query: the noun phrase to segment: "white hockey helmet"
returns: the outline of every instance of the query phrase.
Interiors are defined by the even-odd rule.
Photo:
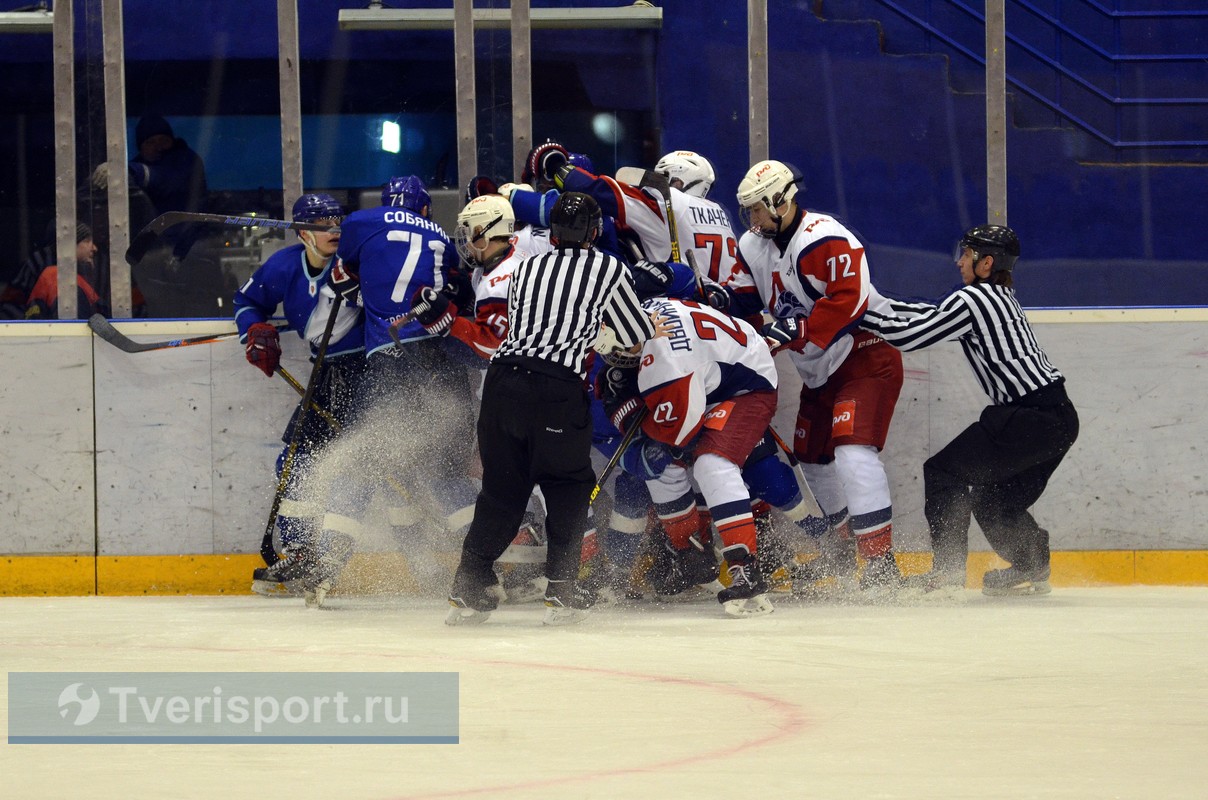
[[[453,238],[459,255],[464,259],[472,263],[481,263],[488,244],[492,239],[508,239],[513,235],[515,227],[515,217],[510,203],[498,194],[483,194],[470,201],[458,214]]]
[[[666,154],[656,163],[654,171],[664,175],[671,181],[680,180],[682,185],[677,188],[689,195],[705,198],[715,179],[715,172],[709,160],[694,152],[681,150]]]
[[[770,238],[775,235],[776,231],[769,231],[753,226],[751,222],[751,209],[762,205],[771,215],[778,225],[782,216],[778,211],[785,203],[793,199],[797,192],[797,183],[800,179],[789,167],[780,161],[766,160],[755,163],[748,171],[738,186],[737,198],[740,206],[740,213],[744,226],[757,234]]]

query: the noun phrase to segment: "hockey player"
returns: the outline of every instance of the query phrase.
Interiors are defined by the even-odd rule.
[[[727,212],[721,205],[706,198],[715,178],[713,167],[707,159],[695,152],[682,150],[668,153],[656,163],[654,171],[668,177],[671,187],[671,198],[683,257],[713,283],[724,284],[730,279],[737,257],[737,240]]]
[[[511,205],[498,194],[484,194],[470,201],[458,214],[454,237],[457,253],[477,270],[473,316],[458,316],[458,310],[447,295],[431,287],[421,290],[421,298],[426,305],[416,314],[416,320],[433,336],[450,335],[465,344],[473,354],[485,362],[492,356],[507,333],[507,298],[511,273],[524,258],[553,250],[546,229],[528,227],[519,232],[515,231],[515,218]]]
[[[401,470],[422,483],[409,488],[432,493],[440,505],[446,529],[454,532],[470,522],[475,492],[467,474],[472,454],[473,411],[465,401],[472,393],[466,370],[450,353],[445,340],[428,332],[416,318],[414,300],[425,287],[439,292],[447,287],[452,247],[444,231],[430,219],[431,199],[422,182],[415,176],[393,177],[382,190],[382,206],[353,212],[344,220],[339,250],[341,263],[332,274],[332,286],[349,301],[363,308],[365,317],[366,382],[360,405],[364,418],[399,436],[422,437],[424,468]],[[343,532],[356,537],[378,474],[367,467],[362,475],[347,477],[348,483],[341,492],[348,505],[338,522]],[[420,447],[413,442],[391,450],[399,458]],[[395,325],[398,345],[390,332]]]
[[[309,341],[313,355],[325,327],[335,295],[325,287],[341,237],[338,229],[331,232],[298,231],[299,243],[283,248],[269,257],[234,295],[235,320],[250,363],[271,378],[279,366],[281,350],[278,330],[267,322],[279,306],[298,336]],[[328,423],[313,411],[306,414],[276,520],[282,551],[279,559],[270,535],[262,542],[261,553],[269,567],[255,570],[252,589],[269,595],[313,572],[316,561],[313,538],[320,510],[303,501],[299,491],[300,478],[314,459],[316,452],[335,434]],[[314,403],[328,410],[343,425],[349,421],[353,407],[353,394],[363,372],[364,335],[360,314],[354,309],[343,311],[333,331],[316,384]],[[345,214],[340,204],[329,194],[304,194],[292,207],[293,221],[339,226]],[[277,460],[277,472],[280,477],[302,408],[298,404],[282,438],[288,444]]]
[[[1050,556],[1047,531],[1039,527],[1027,509],[1039,499],[1050,477],[1078,436],[1078,416],[1066,393],[1064,376],[1049,362],[1014,295],[1012,271],[1021,250],[1016,232],[1004,226],[982,225],[966,231],[958,246],[957,263],[964,285],[937,305],[891,301],[887,310],[880,303],[866,315],[864,324],[901,350],[917,350],[945,341],[959,341],[977,379],[992,402],[977,421],[924,463],[925,508],[934,550],[933,570],[920,580],[925,590],[965,587],[970,514],[976,518],[992,547],[1011,567],[987,572],[982,585],[985,595],[1049,593]]]
[[[892,510],[887,476],[879,457],[903,380],[901,355],[873,334],[855,330],[867,306],[871,283],[863,244],[834,217],[804,209],[796,202],[798,177],[780,161],[761,161],[752,166],[739,185],[737,194],[746,231],[739,241],[737,268],[726,287],[732,297],[731,314],[753,318],[766,310],[774,319],[760,331],[775,352],[787,350],[803,381],[793,448],[835,535],[823,539],[823,565],[840,570],[853,569],[852,558],[843,551],[853,532],[857,549],[867,564],[860,578],[860,588],[875,594],[893,593],[902,583],[892,552]]]
[[[750,495],[740,473],[752,450],[762,440],[776,410],[777,373],[769,348],[754,328],[702,304],[658,298],[644,304],[659,319],[663,335],[647,341],[640,349],[637,373],[614,368],[607,373],[605,392],[615,425],[622,431],[637,423],[645,435],[668,446],[692,452],[692,474],[700,488],[721,538],[732,584],[717,596],[728,614],[739,616],[769,613],[773,609],[766,597],[767,585],[758,568],[757,542]],[[702,526],[688,474],[682,465],[672,464],[649,486],[661,521],[689,583],[704,584],[716,573],[711,553],[699,538]]]

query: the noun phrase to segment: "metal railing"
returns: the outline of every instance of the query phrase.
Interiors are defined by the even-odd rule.
[[[1208,53],[1182,54],[1124,54],[1108,50],[1026,0],[1009,0],[1013,4],[1051,26],[1061,35],[1067,37],[1108,62],[1113,67],[1116,83],[1115,93],[1110,93],[1008,30],[1006,40],[1057,74],[1083,88],[1110,106],[1115,119],[1115,133],[1105,132],[1064,103],[1060,97],[1052,97],[1013,74],[1008,63],[1007,80],[1012,86],[1101,142],[1118,149],[1169,148],[1208,148],[1208,139],[1164,139],[1136,140],[1122,136],[1122,109],[1129,107],[1168,106],[1203,106],[1208,115],[1208,97],[1127,97],[1119,94],[1121,64],[1133,63],[1208,62]],[[927,19],[912,12],[899,0],[876,0],[879,4],[944,44],[948,48],[984,68],[986,59],[931,22],[931,0],[925,2]],[[1119,46],[1121,21],[1127,19],[1150,18],[1172,19],[1187,18],[1208,18],[1208,10],[1117,11],[1105,8],[1093,0],[1079,0],[1089,7],[1113,20],[1115,45]],[[985,26],[985,15],[957,0],[941,0]]]

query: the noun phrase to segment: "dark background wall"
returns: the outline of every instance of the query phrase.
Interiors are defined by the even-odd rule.
[[[954,283],[951,248],[962,229],[985,220],[985,115],[979,68],[967,58],[927,40],[875,0],[770,0],[770,153],[803,171],[805,204],[842,215],[868,241],[877,285],[899,294],[934,296]],[[1009,216],[1025,247],[1017,278],[1022,299],[1031,306],[1208,305],[1208,221],[1202,153],[1126,158],[1014,88],[1008,137]],[[666,149],[693,148],[712,159],[719,177],[711,196],[734,208],[734,189],[748,166],[746,3],[729,2],[665,3],[663,31],[534,31],[534,138],[553,137],[592,156],[603,173],[629,163],[650,165]],[[263,135],[279,124],[275,8],[225,2],[207,3],[205,15],[142,0],[125,2],[128,124],[147,112],[175,119],[208,164],[215,210],[280,212],[280,144]],[[414,173],[437,185],[454,182],[452,32],[341,32],[336,27],[337,3],[299,0],[305,185],[354,192],[379,184],[392,174]],[[1,111],[0,212],[21,225],[16,248],[0,256],[0,270],[9,271],[36,243],[53,211],[54,183],[50,36],[3,36],[0,57],[6,103]],[[508,32],[484,31],[476,34],[479,171],[506,179],[512,150]],[[77,143],[81,181],[105,158],[98,0],[77,0]],[[1208,51],[1202,32],[1192,26],[1174,37],[1149,21],[1122,40],[1126,46]],[[420,144],[396,157],[383,157],[372,138],[378,119],[398,119]],[[1176,92],[1208,94],[1208,84],[1163,66],[1145,74]],[[1208,132],[1202,106],[1170,123],[1178,130]],[[956,40],[981,53],[980,29],[953,23]],[[1067,90],[1062,96],[1088,118],[1099,120],[1091,102]],[[1008,6],[1008,29],[1026,33],[1030,17]],[[1038,66],[1008,49],[1008,67],[1040,73]],[[82,206],[92,209],[102,200],[82,182]],[[1094,55],[1069,55],[1093,75]],[[1123,91],[1138,90],[1137,70],[1127,74]],[[1095,36],[1113,37],[1087,20],[1083,27]]]

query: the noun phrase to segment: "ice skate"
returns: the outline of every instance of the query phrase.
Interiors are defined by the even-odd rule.
[[[314,562],[314,568],[300,581],[305,605],[309,608],[319,608],[324,607],[325,600],[343,569],[351,559],[354,547],[354,540],[348,535],[331,531],[325,531],[320,536],[317,557]]]
[[[771,613],[774,609],[767,595],[768,587],[764,578],[759,569],[757,557],[749,551],[745,545],[736,545],[726,548],[723,554],[727,563],[727,569],[730,579],[730,585],[717,594],[717,598],[728,615],[738,617],[758,616]]]
[[[892,552],[866,560],[867,561],[859,580],[859,587],[864,597],[874,601],[881,600],[891,600],[897,597],[904,585],[904,580],[898,568]]]
[[[449,602],[452,607],[445,619],[445,624],[451,626],[480,624],[486,621],[499,604],[507,599],[507,595],[502,586],[498,584],[493,571],[489,571],[484,575],[476,577],[465,570],[464,566],[458,568],[449,597]]]
[[[310,549],[299,545],[286,547],[280,560],[269,566],[254,569],[251,587],[252,591],[263,596],[272,597],[296,597],[303,594],[302,581],[315,567],[314,553]]]
[[[575,580],[566,580],[558,581],[550,580],[545,595],[546,609],[542,625],[553,626],[560,626],[576,624],[584,619],[597,599],[596,594]]]
[[[805,599],[840,599],[853,597],[858,592],[856,549],[855,540],[849,536],[840,536],[838,531],[831,531],[818,539],[819,555],[808,562],[794,563],[790,571],[791,591],[795,597]]]
[[[1046,595],[1052,591],[1049,583],[1050,569],[1047,565],[1038,569],[1027,571],[1011,567],[986,572],[983,579],[983,594],[989,596],[1015,596]]]
[[[902,599],[928,603],[957,603],[965,601],[965,585],[966,581],[964,571],[933,569],[929,572],[904,577],[899,595]]]
[[[700,543],[694,537],[687,548],[677,549],[668,541],[665,542],[665,558],[660,560],[658,571],[652,573],[649,577],[652,586],[659,595],[666,596],[678,595],[696,586],[713,587],[719,575],[719,566],[711,546]]]

